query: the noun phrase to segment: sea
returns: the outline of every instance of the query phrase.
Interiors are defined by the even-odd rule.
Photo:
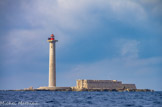
[[[83,91],[85,92],[64,91],[0,91],[0,107],[13,107],[11,106],[18,107],[65,107],[162,107],[162,91],[148,92],[89,92]]]

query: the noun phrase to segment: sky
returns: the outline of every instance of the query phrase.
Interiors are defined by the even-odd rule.
[[[118,80],[124,83],[132,83],[136,84],[136,87],[140,89],[147,89],[162,90],[162,85],[160,85],[162,80],[162,4],[162,0],[0,0],[0,89],[23,89],[32,86],[35,88],[42,86],[48,86],[49,54],[49,44],[47,41],[48,37],[53,33],[58,41],[56,44],[56,70],[57,86],[76,86],[76,79],[82,79],[113,80]]]

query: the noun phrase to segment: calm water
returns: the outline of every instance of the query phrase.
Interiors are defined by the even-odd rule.
[[[36,106],[59,107],[131,107],[129,106],[138,107],[162,107],[162,92],[65,92],[45,91],[0,91],[0,107],[3,106],[7,107],[13,106],[17,107],[18,106]]]

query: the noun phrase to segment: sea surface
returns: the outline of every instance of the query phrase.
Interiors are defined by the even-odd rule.
[[[35,107],[162,107],[162,93],[161,91],[157,92],[71,92],[49,91],[0,91],[0,107],[10,107],[12,106],[17,107],[21,106],[30,107],[28,106]]]

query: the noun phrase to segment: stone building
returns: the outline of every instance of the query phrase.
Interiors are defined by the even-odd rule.
[[[134,84],[123,84],[124,88],[127,89],[136,89],[136,85]]]
[[[122,82],[121,81],[113,80],[77,80],[77,84],[76,88],[79,89],[125,89],[123,88],[128,89],[136,89],[136,88],[135,84],[122,84]]]

